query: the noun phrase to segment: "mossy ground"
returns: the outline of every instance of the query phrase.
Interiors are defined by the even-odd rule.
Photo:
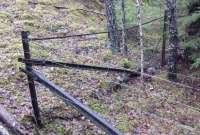
[[[32,134],[67,135],[79,135],[106,134],[72,108],[64,104],[61,100],[50,93],[47,89],[36,83],[37,88],[38,100],[40,106],[44,128],[39,129],[33,124],[32,111],[26,77],[24,74],[19,71],[19,67],[23,67],[23,64],[17,62],[17,58],[23,56],[20,33],[22,30],[26,31],[30,31],[32,37],[46,37],[50,36],[93,32],[94,31],[101,31],[106,29],[106,22],[104,16],[98,16],[92,13],[88,13],[77,11],[70,12],[66,9],[57,9],[52,7],[61,5],[71,9],[82,8],[87,8],[87,4],[80,0],[66,2],[62,0],[42,0],[38,2],[48,4],[49,6],[41,4],[35,5],[29,3],[25,0],[0,0],[1,5],[0,8],[0,52],[1,56],[0,61],[0,103],[4,105]],[[163,82],[156,81],[146,82],[144,91],[139,79],[133,79],[128,84],[124,84],[118,89],[113,88],[111,84],[119,83],[119,78],[123,77],[118,74],[104,73],[93,71],[83,71],[68,69],[37,67],[38,70],[44,73],[46,77],[67,90],[71,94],[81,101],[86,104],[99,113],[109,121],[121,131],[127,134],[186,134],[198,134],[200,125],[200,111],[194,108],[200,107],[197,101],[197,95],[192,92]],[[102,35],[98,36],[91,36],[83,38],[74,38],[58,40],[52,40],[36,42],[31,42],[32,54],[34,58],[39,58],[62,61],[115,67],[124,67],[134,69],[138,65],[139,51],[135,43],[130,43],[131,52],[129,58],[124,58],[121,54],[113,55],[107,47],[107,35]],[[145,34],[146,39],[145,42],[151,48],[146,51],[150,54],[153,43],[157,45],[157,38],[159,33],[151,33],[152,28],[147,27]],[[93,2],[92,5],[98,4],[98,12],[103,12],[99,3]],[[187,107],[176,102],[187,104],[194,107]],[[157,12],[159,10],[154,8],[153,12]],[[160,77],[165,77],[165,74],[161,74]],[[155,27],[155,32],[160,28]],[[149,13],[149,16],[154,13]]]

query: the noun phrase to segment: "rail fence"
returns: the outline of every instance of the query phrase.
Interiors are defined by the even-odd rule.
[[[35,66],[56,67],[61,68],[70,68],[83,70],[87,70],[91,71],[92,70],[106,72],[116,73],[129,74],[133,76],[138,77],[140,76],[140,72],[132,70],[121,68],[116,68],[100,66],[89,65],[81,64],[70,63],[55,61],[40,59],[34,59],[31,57],[30,42],[35,41],[59,39],[78,37],[80,37],[92,35],[105,34],[109,32],[107,31],[106,31],[91,33],[72,35],[63,36],[47,37],[41,38],[43,37],[33,37],[29,38],[29,32],[25,31],[24,30],[21,34],[22,39],[24,56],[23,58],[19,58],[18,61],[24,63],[25,65],[25,69],[21,68],[21,71],[27,74],[27,76],[29,87],[31,97],[31,101],[32,105],[34,111],[35,121],[37,125],[42,127],[42,122],[39,109],[37,100],[37,96],[35,86],[35,81],[38,82],[47,88],[61,99],[67,104],[71,106],[83,115],[92,121],[98,127],[99,127],[108,134],[113,135],[118,135],[123,134],[116,128],[110,123],[105,120],[105,119],[96,112],[92,110],[92,109],[71,95],[59,86],[56,85],[45,77],[42,73],[39,72],[34,69]],[[150,75],[145,73],[144,76],[149,77],[150,77],[156,80],[160,80],[177,86],[194,90],[198,92],[200,91],[200,89],[189,86],[182,83],[175,82],[155,76]],[[143,23],[143,25],[145,25],[155,21],[161,20],[164,18],[162,17],[158,18],[156,18],[147,22]],[[195,109],[199,111],[199,109],[179,102],[176,103],[184,106]],[[137,25],[126,29],[133,29],[139,26],[137,26]]]
[[[33,41],[60,39],[78,37],[82,37],[92,35],[106,34],[109,31],[106,31],[91,33],[72,35],[54,37],[34,38],[30,38],[29,36],[29,32],[25,31],[21,31],[21,35],[23,47],[24,58],[19,58],[18,61],[24,63],[25,65],[25,69],[21,68],[19,69],[23,72],[27,74],[28,83],[30,92],[32,106],[33,108],[35,119],[36,124],[40,127],[42,127],[42,123],[39,109],[38,104],[36,90],[35,85],[35,81],[36,81],[43,85],[56,95],[60,97],[65,103],[71,106],[83,115],[89,119],[95,124],[107,133],[113,135],[118,135],[122,134],[119,130],[115,128],[109,123],[94,111],[66,92],[61,88],[50,81],[46,78],[45,78],[43,74],[35,70],[33,67],[36,66],[56,67],[63,68],[74,68],[84,70],[95,70],[109,72],[113,72],[130,74],[136,76],[140,76],[140,73],[131,70],[119,68],[113,68],[100,66],[84,65],[82,64],[66,63],[54,61],[50,61],[38,59],[32,59],[31,56],[30,42]],[[159,17],[144,23],[141,25],[144,25],[163,19],[163,17]],[[133,29],[139,27],[136,25],[134,26],[126,29],[126,30]],[[117,30],[120,31],[122,30]]]
[[[85,105],[75,98],[58,86],[54,84],[46,78],[43,75],[43,74],[33,69],[33,66],[45,66],[50,67],[48,66],[55,67],[68,68],[70,67],[89,70],[93,69],[94,70],[117,72],[121,72],[130,74],[139,75],[139,74],[133,71],[117,68],[100,67],[96,66],[84,65],[68,63],[64,63],[51,61],[47,61],[34,59],[31,59],[31,53],[29,45],[30,40],[28,36],[28,32],[23,31],[21,34],[22,35],[22,39],[24,54],[24,58],[19,58],[19,62],[21,62],[25,63],[25,69],[21,68],[20,70],[27,74],[28,82],[30,91],[32,106],[33,107],[36,124],[39,126],[42,126],[42,123],[38,105],[37,98],[34,81],[36,81],[48,88],[49,88],[51,92],[58,96],[67,104],[71,106],[83,115],[89,119],[95,124],[107,133],[111,135],[118,135],[122,134],[119,130],[115,128],[104,119],[98,114],[87,106]]]

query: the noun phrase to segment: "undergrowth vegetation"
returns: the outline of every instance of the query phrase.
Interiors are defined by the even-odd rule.
[[[0,0],[0,63],[0,103],[4,105],[9,111],[14,114],[30,133],[38,135],[80,135],[102,135],[106,134],[87,119],[72,108],[65,104],[46,89],[36,82],[39,106],[41,111],[44,128],[38,130],[33,121],[32,110],[26,77],[24,74],[19,71],[19,67],[24,67],[24,65],[17,62],[17,58],[23,56],[20,31],[29,31],[31,37],[41,37],[60,36],[83,33],[87,33],[106,30],[106,16],[98,14],[76,10],[81,8],[94,11],[105,14],[104,4],[97,0],[38,0],[38,4],[31,4],[31,1],[23,0]],[[184,135],[200,133],[200,123],[199,98],[198,93],[170,84],[149,79],[145,82],[145,88],[141,86],[140,79],[127,76],[115,73],[92,71],[83,71],[71,69],[65,69],[41,67],[35,68],[44,73],[46,77],[56,84],[64,88],[68,92],[82,102],[87,105],[100,114],[122,132],[127,135],[138,134],[182,134]],[[101,35],[94,35],[81,38],[74,38],[31,42],[30,45],[33,58],[37,58],[67,62],[96,65],[101,66],[124,68],[138,70],[139,68],[139,49],[137,40],[137,30],[133,30],[130,34],[129,44],[130,52],[129,57],[125,57],[120,54],[115,55],[110,52],[107,34]],[[161,20],[144,26],[145,56],[145,64],[155,67],[159,67],[160,48],[162,41],[162,29],[163,21]],[[153,1],[145,0],[142,7],[142,14],[143,22],[162,16],[164,9],[157,0]],[[135,4],[133,0],[126,0],[127,24],[127,28],[137,24],[135,12]],[[116,9],[118,24],[120,24],[120,18],[119,3]],[[183,21],[180,19],[180,27],[185,26],[190,19]],[[166,73],[159,72],[158,77],[166,78]],[[195,58],[196,63],[194,67],[199,67],[200,60]],[[54,6],[63,6],[67,9],[58,9]],[[193,42],[188,47],[197,47]],[[192,16],[195,22],[196,16]],[[182,32],[186,32],[181,28]]]

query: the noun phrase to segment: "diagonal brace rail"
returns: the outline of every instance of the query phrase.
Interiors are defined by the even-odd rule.
[[[66,92],[64,92],[65,90],[54,84],[43,76],[42,74],[37,71],[33,69],[30,71],[23,69],[20,70],[27,74],[33,77],[34,80],[40,83],[50,89],[50,91],[54,93],[58,96],[67,104],[73,107],[83,115],[89,119],[93,122],[99,127],[103,130],[110,135],[122,135],[122,134],[119,130],[115,128],[98,114],[90,109],[90,108],[82,103],[78,100],[76,99]]]
[[[121,68],[114,68],[98,66],[85,65],[83,64],[67,63],[61,62],[51,61],[36,59],[29,59],[19,58],[18,61],[20,62],[27,63],[31,63],[32,65],[39,66],[55,67],[68,68],[75,68],[85,70],[96,70],[101,71],[110,72],[125,73],[130,74],[134,76],[140,76],[140,73],[135,71]]]

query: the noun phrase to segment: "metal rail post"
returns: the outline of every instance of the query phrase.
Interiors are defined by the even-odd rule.
[[[32,76],[28,75],[27,74],[28,83],[30,92],[31,100],[32,105],[34,114],[35,121],[37,125],[37,126],[42,127],[42,125],[39,109],[38,105],[36,92],[35,88],[35,84],[33,79]],[[21,34],[23,46],[24,56],[24,58],[29,59],[31,59],[31,55],[30,51],[29,44],[28,32],[24,31],[22,31]],[[30,63],[25,63],[25,66],[26,70],[31,71],[32,69],[32,64]]]

